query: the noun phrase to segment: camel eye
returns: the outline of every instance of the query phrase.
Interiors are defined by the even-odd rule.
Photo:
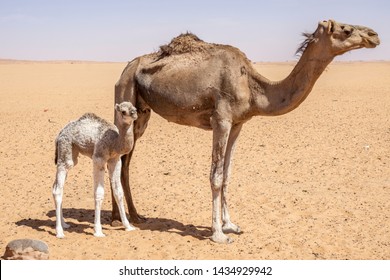
[[[347,27],[343,25],[342,24],[341,29],[347,37],[351,36],[352,32],[353,32],[353,28],[345,28]]]
[[[124,115],[126,115],[126,111],[124,110],[120,112]]]

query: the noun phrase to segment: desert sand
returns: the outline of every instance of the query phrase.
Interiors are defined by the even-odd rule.
[[[293,112],[279,117],[257,117],[249,121],[244,127],[237,144],[229,193],[229,202],[232,219],[244,232],[240,235],[232,235],[235,242],[226,246],[210,242],[211,208],[211,193],[208,179],[211,159],[211,132],[170,123],[153,113],[145,134],[137,143],[130,172],[133,196],[138,211],[148,219],[146,223],[138,224],[139,230],[125,233],[124,228],[110,226],[111,208],[111,196],[106,172],[106,196],[103,203],[102,220],[105,238],[93,237],[94,203],[92,181],[92,165],[89,158],[80,157],[78,165],[70,171],[65,187],[64,202],[64,215],[71,228],[65,231],[65,239],[55,238],[55,212],[51,190],[55,174],[54,155],[54,139],[64,125],[87,112],[93,112],[112,122],[114,114],[114,85],[127,63],[48,62],[31,62],[1,61],[0,66],[0,187],[0,249],[3,253],[8,242],[20,238],[40,239],[49,245],[50,260],[81,260],[144,259],[148,260],[273,259],[358,259],[390,259],[390,62],[333,62],[322,75],[307,100]],[[256,63],[255,67],[266,77],[275,80],[286,77],[295,63]]]

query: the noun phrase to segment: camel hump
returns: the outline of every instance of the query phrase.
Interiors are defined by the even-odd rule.
[[[207,43],[200,39],[194,34],[187,32],[180,35],[172,39],[169,44],[160,46],[160,57],[182,54],[186,53],[201,52],[205,52],[209,47],[210,49],[210,44]]]
[[[104,126],[105,127],[111,127],[112,125],[111,123],[100,117],[94,113],[86,113],[80,117],[79,120],[79,121],[83,121],[84,120],[96,123],[100,123],[99,124]]]

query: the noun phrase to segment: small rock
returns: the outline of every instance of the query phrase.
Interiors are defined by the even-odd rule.
[[[49,256],[48,245],[44,242],[39,240],[27,239],[17,239],[19,240],[14,240],[8,243],[5,253],[3,257],[4,259],[13,260],[48,260]]]

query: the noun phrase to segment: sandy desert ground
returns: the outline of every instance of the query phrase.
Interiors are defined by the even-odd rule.
[[[112,259],[306,259],[390,259],[390,62],[370,62],[332,63],[320,78],[309,97],[298,109],[284,116],[254,118],[245,125],[237,146],[229,192],[229,198],[232,220],[241,226],[243,234],[233,236],[235,242],[226,246],[210,242],[211,208],[211,193],[208,180],[211,158],[211,132],[172,124],[153,114],[147,130],[137,144],[131,169],[132,189],[138,212],[149,219],[135,231],[126,233],[122,227],[110,227],[111,195],[106,177],[106,197],[103,204],[102,221],[106,238],[94,238],[93,233],[94,207],[90,158],[81,157],[77,166],[69,174],[65,188],[64,215],[71,228],[65,232],[67,238],[60,240],[55,237],[55,213],[51,190],[55,174],[54,155],[54,138],[65,124],[87,112],[94,112],[109,120],[113,120],[114,86],[126,63],[44,62],[27,62],[1,61],[0,66],[0,192],[0,249],[3,253],[8,242],[20,238],[43,239],[49,246],[51,260]],[[281,79],[291,71],[294,63],[258,63],[254,66],[265,76],[271,79]]]

